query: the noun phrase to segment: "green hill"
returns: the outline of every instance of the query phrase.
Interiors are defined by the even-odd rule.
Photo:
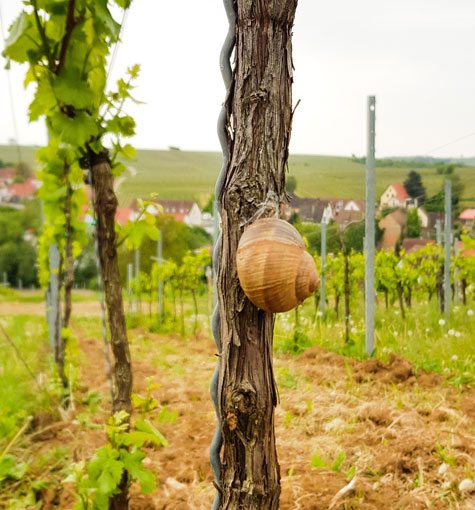
[[[220,153],[202,152],[189,152],[177,150],[138,150],[136,158],[127,164],[137,170],[126,174],[119,188],[120,203],[125,206],[137,197],[145,198],[156,192],[160,198],[173,198],[194,199],[203,204],[213,191],[215,180],[221,165],[221,157]],[[297,178],[297,194],[304,197],[336,197],[360,199],[364,198],[365,183],[364,176],[365,169],[363,164],[344,157],[305,155],[291,155],[289,162],[289,173]],[[390,183],[404,181],[410,168],[419,171],[429,194],[435,193],[442,186],[443,176],[437,175],[434,167],[418,168],[416,161],[412,167],[406,164],[402,167],[386,166],[377,169],[377,183],[376,188],[378,197]],[[464,206],[475,206],[475,167],[457,167],[456,174],[460,176],[465,185]],[[0,159],[4,161],[17,161],[16,146],[0,146]],[[34,147],[21,147],[23,160],[34,165]]]

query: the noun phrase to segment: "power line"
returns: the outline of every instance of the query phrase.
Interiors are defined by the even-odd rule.
[[[126,9],[124,9],[124,10],[121,23],[120,23],[118,36],[117,38],[117,42],[115,43],[111,58],[107,72],[106,77],[106,84],[108,80],[114,66],[120,42],[120,38],[124,28],[127,18],[128,12],[130,8],[130,7]]]
[[[16,112],[14,103],[14,99],[10,73],[10,68],[9,66],[5,68],[6,72],[8,88],[10,104],[12,119],[13,128],[17,153],[18,163],[22,162],[22,157],[21,148],[19,142],[19,135],[18,128],[16,120]],[[4,26],[2,11],[2,5],[0,2],[0,31],[5,47],[6,40]]]
[[[475,136],[475,132],[473,132],[468,134],[451,141],[440,146],[434,148],[429,151],[426,152],[425,155],[428,155],[436,151],[441,149],[458,142],[465,139]]]

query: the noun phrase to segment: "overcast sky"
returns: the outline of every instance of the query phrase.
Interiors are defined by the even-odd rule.
[[[300,0],[294,28],[294,102],[301,101],[294,118],[291,153],[346,155],[365,153],[366,97],[371,94],[377,95],[377,155],[381,157],[394,155],[475,156],[475,0]],[[228,26],[221,0],[134,0],[126,21],[112,76],[116,79],[130,64],[139,63],[143,69],[135,95],[147,104],[128,108],[139,126],[133,143],[140,148],[166,148],[172,144],[186,150],[218,150],[216,119],[225,93],[218,67],[219,52]],[[10,73],[20,144],[42,144],[45,140],[45,129],[41,121],[29,125],[26,114],[32,91],[26,93],[21,86],[25,69],[15,65]],[[14,137],[7,83],[7,72],[0,68],[0,144]],[[4,22],[7,26],[21,9],[21,0],[0,0]]]

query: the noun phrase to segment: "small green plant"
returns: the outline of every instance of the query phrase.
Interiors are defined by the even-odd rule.
[[[345,451],[341,450],[338,453],[335,459],[331,462],[325,459],[318,450],[312,457],[310,463],[313,468],[321,468],[330,469],[335,472],[341,472],[343,464],[346,459]],[[345,474],[347,478],[350,473],[351,475],[351,467]]]
[[[336,472],[340,472],[342,467],[342,465],[346,458],[344,451],[340,451],[334,461],[332,462],[331,467],[332,471]]]
[[[178,416],[178,412],[175,410],[171,410],[166,406],[162,406],[158,415],[157,419],[159,423],[174,423],[176,420]]]
[[[321,455],[319,451],[312,456],[310,463],[312,468],[326,468],[328,467],[327,462]]]
[[[20,480],[25,474],[28,468],[27,464],[21,461],[13,455],[5,454],[0,457],[0,488],[4,481],[11,480]]]
[[[277,370],[277,377],[278,385],[287,389],[295,389],[297,386],[297,380],[290,370],[284,367],[279,367]]]
[[[71,466],[70,472],[65,482],[74,484],[77,491],[78,501],[75,509],[80,510],[108,510],[111,497],[120,492],[120,486],[125,474],[128,481],[138,481],[143,493],[151,493],[155,487],[155,475],[145,467],[143,462],[146,456],[142,449],[145,443],[160,446],[168,446],[168,442],[164,437],[152,424],[148,419],[142,418],[134,422],[130,430],[128,424],[129,414],[122,410],[110,417],[105,431],[110,442],[97,450],[89,462],[82,461]]]
[[[445,463],[450,466],[455,466],[456,464],[456,459],[448,454],[445,447],[439,443],[435,445],[435,446],[433,454]]]
[[[152,380],[149,376],[147,379],[146,395],[144,396],[137,394],[132,394],[132,403],[134,407],[141,415],[143,417],[149,413],[157,408],[159,404],[157,400],[153,396],[152,392],[160,386],[152,381]]]

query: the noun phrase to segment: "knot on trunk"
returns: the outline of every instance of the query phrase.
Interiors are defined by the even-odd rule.
[[[240,387],[234,390],[232,396],[231,400],[235,409],[241,414],[247,415],[253,414],[256,410],[256,392],[254,388],[248,383],[243,383]]]

